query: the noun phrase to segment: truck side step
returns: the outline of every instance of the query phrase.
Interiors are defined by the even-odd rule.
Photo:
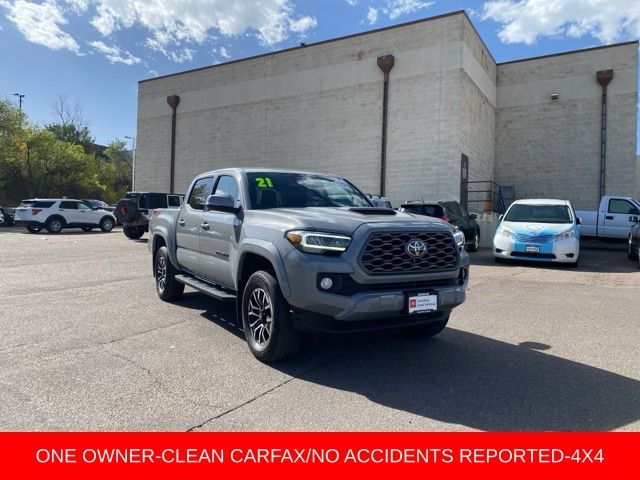
[[[235,301],[236,297],[235,295],[226,291],[222,290],[202,281],[187,275],[180,274],[175,276],[176,280],[205,294],[217,300],[226,302],[231,301]]]

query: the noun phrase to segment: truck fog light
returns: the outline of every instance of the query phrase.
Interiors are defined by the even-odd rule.
[[[333,280],[329,277],[323,277],[320,282],[320,287],[324,290],[328,290],[332,288],[333,284]]]

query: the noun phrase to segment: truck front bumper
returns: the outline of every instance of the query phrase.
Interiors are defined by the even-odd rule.
[[[465,251],[461,252],[458,268],[454,271],[416,275],[396,275],[381,277],[367,276],[357,267],[342,258],[305,254],[294,250],[284,258],[290,292],[287,298],[295,313],[294,322],[299,329],[330,332],[345,332],[393,329],[404,326],[421,324],[441,320],[453,309],[465,301],[469,267],[469,258]],[[437,294],[438,298],[437,312],[408,314],[408,297],[419,293]],[[323,277],[330,277],[334,284],[345,284],[333,291],[323,291],[320,282]]]

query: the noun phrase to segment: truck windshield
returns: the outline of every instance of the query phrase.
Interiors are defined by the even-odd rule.
[[[372,205],[362,193],[347,181],[338,177],[302,173],[272,172],[265,171],[247,173],[251,204],[254,209],[288,208],[323,207],[368,207]]]
[[[504,221],[515,222],[527,222],[550,223],[572,223],[572,216],[569,208],[564,205],[542,205],[516,204],[509,209]]]

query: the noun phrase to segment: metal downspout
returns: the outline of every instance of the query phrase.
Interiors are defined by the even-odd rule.
[[[174,194],[175,174],[175,154],[176,132],[177,108],[180,102],[180,97],[177,95],[167,96],[167,102],[172,109],[171,141],[171,148],[170,171],[170,185],[169,192]]]
[[[392,55],[386,55],[377,58],[377,64],[384,74],[383,99],[382,131],[381,140],[381,152],[380,175],[380,196],[385,196],[386,176],[386,157],[387,135],[388,104],[389,74],[395,63],[395,57]]]
[[[607,87],[613,77],[613,70],[603,70],[597,72],[596,79],[602,88],[601,107],[601,122],[600,145],[600,194],[599,199],[605,195],[606,189],[606,143],[607,99]]]

